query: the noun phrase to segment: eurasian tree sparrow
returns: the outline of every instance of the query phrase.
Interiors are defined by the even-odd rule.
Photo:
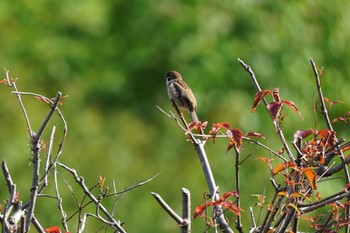
[[[196,112],[195,112],[197,108],[197,102],[195,97],[192,91],[188,86],[182,79],[182,77],[180,73],[176,71],[169,71],[165,76],[168,95],[174,106],[174,103],[180,112],[187,110],[190,114],[193,122],[199,122]]]

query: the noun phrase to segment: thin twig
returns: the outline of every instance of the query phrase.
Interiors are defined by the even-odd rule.
[[[315,78],[318,94],[321,110],[324,117],[327,125],[329,129],[333,131],[333,126],[332,128],[331,122],[329,118],[327,109],[325,103],[323,93],[322,91],[320,78],[318,73],[316,65],[312,58],[310,58],[310,63],[311,63]]]
[[[140,182],[136,183],[136,184],[124,189],[125,190],[115,192],[113,193],[107,194],[106,197],[112,196],[125,193],[136,188],[144,185],[148,183],[157,177],[160,173],[157,173],[150,178],[142,182]]]
[[[91,201],[96,204],[101,211],[105,214],[108,219],[109,223],[109,225],[116,228],[119,232],[124,233],[126,232],[121,225],[119,221],[117,221],[114,219],[103,205],[99,204],[99,200],[94,196],[86,186],[84,180],[84,178],[78,175],[78,173],[73,169],[59,162],[56,163],[73,175],[73,177],[82,189],[84,193],[88,196]]]
[[[236,148],[238,147],[234,146],[235,154],[236,158],[235,163],[235,169],[236,187],[237,195],[236,200],[236,204],[238,209],[240,209],[240,170],[239,172],[240,164],[240,151]],[[239,215],[237,215],[236,225],[236,229],[240,232],[242,233],[243,231],[242,227],[241,216]]]
[[[66,232],[69,232],[67,221],[67,216],[65,212],[62,204],[63,202],[63,200],[60,195],[58,183],[58,179],[57,178],[58,172],[57,168],[56,163],[53,164],[54,170],[54,181],[55,191],[57,199],[58,208],[61,214],[61,222]]]
[[[285,149],[287,154],[291,161],[295,161],[295,160],[288,145],[286,141],[283,133],[281,129],[275,121],[272,121],[274,125],[275,130],[276,129],[282,143]],[[247,71],[251,78],[258,92],[261,92],[261,89],[259,84],[257,80],[253,71],[250,66],[245,63],[240,59],[238,59],[238,61],[246,71]],[[271,118],[272,118],[272,116],[270,112],[267,107],[269,105],[264,96],[263,100],[265,107],[267,110]]]
[[[32,130],[28,115],[25,108],[20,94],[17,94],[18,90],[16,86],[16,83],[10,80],[9,73],[9,71],[8,70],[4,70],[6,71],[6,79],[9,87],[11,87],[15,90],[14,93],[15,93],[19,103],[25,119],[29,133],[30,138],[33,137],[34,133]]]

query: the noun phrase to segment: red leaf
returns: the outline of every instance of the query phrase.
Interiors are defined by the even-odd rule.
[[[56,226],[52,226],[43,230],[46,232],[49,233],[61,233],[60,227]]]
[[[215,123],[214,122],[213,127],[220,128],[230,129],[230,124],[226,122],[218,122],[220,123]]]
[[[251,112],[254,112],[255,111],[257,106],[261,101],[264,97],[264,96],[268,94],[271,95],[272,95],[272,92],[269,90],[261,90],[261,91],[257,93],[254,99],[253,107],[252,108]]]
[[[256,132],[248,132],[248,133],[244,135],[247,137],[254,137],[261,138],[265,139],[264,135],[261,134]]]
[[[311,134],[315,134],[315,130],[299,130],[295,132],[294,135],[294,140],[293,142],[295,143],[299,141],[300,140],[304,139],[310,135]]]
[[[321,137],[321,138],[325,144],[326,142],[325,140],[328,139],[327,142],[327,143],[326,147],[333,147],[335,144],[337,140],[335,134],[335,132],[327,129],[323,130],[315,131],[317,132],[317,136]]]
[[[281,102],[273,102],[268,105],[267,104],[267,109],[268,109],[274,121],[275,119],[276,121],[276,118],[279,114],[283,105],[283,103]]]
[[[282,100],[283,103],[286,104],[291,108],[292,108],[293,111],[299,114],[302,119],[303,119],[303,116],[302,115],[294,103],[294,102],[286,100]]]
[[[347,152],[346,151],[350,150],[350,146],[348,146],[350,145],[346,146],[340,150],[343,152]]]
[[[330,106],[331,108],[333,104],[341,103],[345,103],[343,101],[333,100],[333,101],[328,98],[324,97],[324,101],[327,102],[327,103],[330,109]]]
[[[227,132],[226,133],[230,140],[229,145],[226,152],[227,152],[235,146],[239,150],[241,148],[242,142],[243,132],[240,130],[236,128],[235,129],[227,130]]]
[[[213,143],[217,142],[216,141],[215,138],[216,140],[216,136],[222,127],[223,128],[224,128],[228,130],[230,129],[230,124],[225,122],[220,122],[218,123],[214,123],[212,129],[213,130],[210,130],[209,134],[213,136],[212,139],[213,137]]]
[[[198,216],[202,217],[202,218],[204,217],[204,213],[203,212],[207,207],[209,205],[205,204],[201,204],[201,205],[195,208],[193,218],[194,219]]]
[[[346,124],[348,124],[350,119],[349,118],[350,112],[348,112],[341,117],[336,118],[330,123],[336,123],[334,122],[342,121]]]
[[[230,201],[223,203],[223,205],[222,206],[235,214],[235,215],[240,216],[240,208],[231,201]]]
[[[50,104],[49,100],[45,98],[41,97],[36,97],[38,100],[44,103],[46,103]]]

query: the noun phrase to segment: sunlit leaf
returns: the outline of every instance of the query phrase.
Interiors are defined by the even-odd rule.
[[[328,148],[333,147],[336,143],[337,139],[334,131],[333,131],[326,129],[324,130],[320,130],[317,132],[317,136],[321,137],[324,142],[325,142],[326,138],[327,139],[327,143],[326,147]]]
[[[266,164],[270,164],[270,159],[269,159],[265,157],[260,157],[255,160],[260,160],[266,163]]]
[[[228,202],[223,203],[222,208],[223,206],[226,210],[227,209],[233,213],[238,216],[240,216],[240,208],[231,201],[226,201]]]
[[[278,191],[277,195],[282,196],[288,197],[288,192],[281,192],[283,191],[279,192]]]
[[[61,233],[60,227],[56,226],[52,226],[43,230],[46,232],[49,233]]]
[[[303,168],[302,171],[308,179],[312,188],[312,189],[316,190],[317,189],[316,180],[317,175],[316,174],[311,168]]]
[[[272,172],[273,175],[275,175],[284,170],[288,168],[295,168],[297,167],[296,163],[289,161],[291,162],[286,162],[276,165],[278,166],[274,168]]]
[[[287,204],[288,207],[290,207],[294,208],[297,212],[299,215],[300,213],[300,212],[297,206],[291,203]]]
[[[208,205],[206,204],[201,204],[201,205],[195,208],[193,218],[194,219],[198,216],[199,216],[203,218],[204,217],[204,213],[203,213],[205,209],[206,209]]]
[[[258,200],[258,201],[257,205],[261,207],[263,207],[265,203],[265,198],[267,197],[261,194],[256,194],[251,196],[256,196]]]
[[[99,190],[101,191],[103,189],[106,177],[104,176],[100,176],[99,179]]]
[[[311,198],[309,196],[299,193],[293,193],[288,197],[293,198],[304,198],[311,202],[312,202]]]
[[[234,146],[239,150],[240,150],[242,143],[243,132],[241,130],[237,129],[230,129],[232,130],[227,130],[227,136],[229,137],[230,141],[226,152],[227,152],[233,148]]]

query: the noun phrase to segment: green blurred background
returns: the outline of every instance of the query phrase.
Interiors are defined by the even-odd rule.
[[[270,120],[263,107],[259,106],[255,114],[250,112],[256,91],[248,75],[237,62],[238,57],[253,67],[263,89],[279,87],[282,98],[294,101],[304,116],[304,121],[296,114],[286,108],[287,117],[283,125],[288,143],[293,140],[292,135],[296,130],[314,128],[321,129],[325,126],[320,115],[315,116],[313,109],[316,91],[309,58],[313,57],[318,67],[325,66],[326,70],[323,86],[326,98],[344,100],[345,104],[333,106],[330,112],[331,119],[348,111],[349,65],[350,53],[347,47],[350,39],[350,1],[241,1],[219,0],[215,1],[135,0],[83,0],[27,0],[19,1],[2,0],[0,4],[0,66],[9,69],[11,77],[20,77],[16,84],[20,90],[39,93],[53,98],[58,90],[69,96],[61,108],[68,122],[68,136],[60,161],[76,169],[90,187],[96,183],[100,175],[107,178],[106,183],[111,187],[114,178],[118,191],[149,178],[159,172],[159,176],[150,183],[123,195],[117,205],[116,218],[125,221],[124,227],[130,232],[179,232],[178,226],[169,218],[152,197],[150,191],[157,192],[177,211],[181,212],[181,188],[186,187],[191,191],[193,208],[204,202],[202,196],[207,190],[205,179],[192,145],[186,141],[186,137],[176,124],[157,109],[157,105],[167,111],[172,110],[165,88],[164,74],[171,69],[179,70],[196,95],[198,102],[198,114],[200,119],[212,123],[225,121],[245,132],[254,131],[263,133],[268,139],[263,142],[277,150],[281,147]],[[0,88],[1,105],[0,158],[6,160],[23,199],[28,198],[31,170],[28,137],[26,126],[16,99],[5,86]],[[256,198],[250,195],[271,191],[267,166],[255,158],[270,155],[249,145],[243,149],[242,156],[255,152],[241,167],[242,188],[241,194],[245,231],[250,226],[249,207],[255,206]],[[227,141],[223,139],[216,144],[208,143],[207,151],[215,177],[222,193],[234,189],[234,157],[232,153],[225,154]],[[60,217],[54,200],[40,199],[36,215],[45,227],[60,224]],[[23,97],[34,128],[36,130],[49,108],[31,97]],[[62,183],[62,197],[68,214],[77,208],[72,196]],[[325,182],[320,184],[325,196],[330,187],[342,189],[343,183]],[[86,232],[98,232],[102,224],[90,219],[86,227]],[[193,221],[193,232],[202,232],[206,228],[200,218]],[[345,138],[350,130],[337,123],[338,136]],[[5,200],[9,196],[1,179],[1,199]],[[52,122],[58,125],[57,140],[61,137],[62,125],[56,117]],[[76,228],[76,223],[70,222],[71,232]],[[48,142],[49,129],[42,138]],[[68,174],[61,170],[62,176],[69,178]]]

